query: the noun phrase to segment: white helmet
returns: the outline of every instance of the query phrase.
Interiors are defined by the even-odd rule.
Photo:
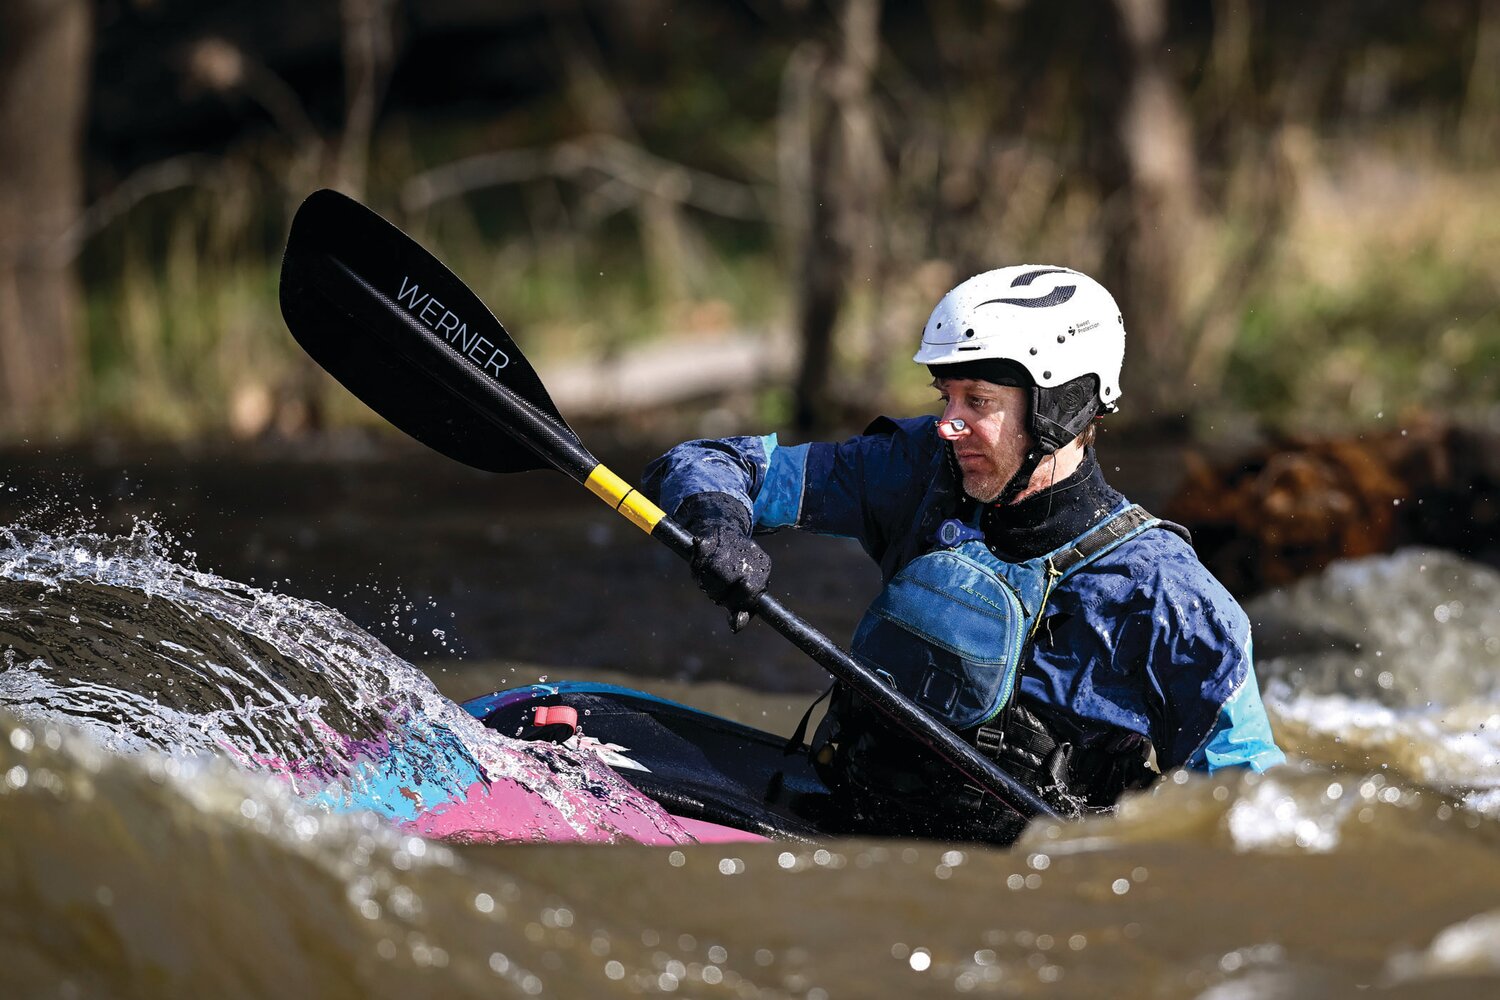
[[[1093,392],[1096,411],[1115,412],[1120,394],[1119,380],[1124,351],[1124,320],[1112,295],[1096,281],[1076,270],[1050,265],[1018,265],[985,272],[970,278],[948,292],[933,311],[924,330],[921,345],[913,360],[931,366],[957,365],[982,360],[1006,360],[1023,368],[1035,386],[1043,390],[1054,389],[1091,374],[1098,380]]]

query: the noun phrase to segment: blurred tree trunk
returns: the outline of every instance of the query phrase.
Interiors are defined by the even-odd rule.
[[[1500,0],[1488,0],[1479,7],[1474,50],[1463,100],[1459,128],[1460,147],[1470,162],[1482,164],[1493,162],[1500,137],[1500,81]]]
[[[1166,5],[1164,0],[1113,0],[1119,21],[1124,90],[1112,136],[1118,145],[1122,185],[1111,194],[1115,201],[1104,280],[1121,305],[1130,339],[1123,392],[1133,413],[1147,420],[1172,420],[1184,410],[1193,388],[1184,384],[1186,345],[1183,341],[1184,270],[1198,211],[1198,172],[1191,121],[1181,92],[1172,76],[1166,43]]]
[[[72,266],[74,249],[66,235],[82,214],[82,142],[90,61],[93,7],[89,0],[9,0],[0,7],[0,427],[17,434],[42,425],[49,412],[62,410],[76,395],[79,376],[77,281]]]
[[[878,0],[843,0],[835,6],[839,36],[835,52],[824,56],[810,79],[802,133],[809,146],[804,203],[807,223],[799,229],[803,237],[794,258],[798,280],[796,328],[803,348],[796,388],[795,426],[808,433],[830,426],[837,410],[830,392],[836,327],[855,274],[870,271],[876,216],[875,200],[881,168],[870,87],[879,52],[880,8]]]
[[[371,140],[379,108],[394,60],[394,44],[390,21],[392,4],[382,0],[340,0],[342,26],[341,44],[345,70],[345,117],[343,133],[339,142],[334,186],[354,198],[363,199],[365,192]]]

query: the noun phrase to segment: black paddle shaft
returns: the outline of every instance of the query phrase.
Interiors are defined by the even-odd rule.
[[[693,555],[694,537],[598,462],[558,412],[541,381],[503,327],[467,286],[417,243],[375,213],[347,197],[325,189],[308,197],[294,219],[282,268],[280,305],[291,333],[315,361],[389,422],[441,453],[483,470],[509,472],[552,467],[585,485],[685,560]],[[1026,817],[1057,815],[1045,802],[771,596],[764,593],[757,602],[757,614],[886,717],[978,786]]]

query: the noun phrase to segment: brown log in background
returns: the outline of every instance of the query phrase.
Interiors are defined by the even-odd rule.
[[[1189,454],[1186,481],[1161,515],[1190,527],[1200,557],[1228,588],[1241,595],[1284,584],[1327,567],[1330,562],[1388,552],[1407,544],[1440,547],[1500,565],[1500,448],[1494,433],[1421,418],[1398,430],[1336,438],[1286,437],[1226,461],[1211,463],[1198,454]]]

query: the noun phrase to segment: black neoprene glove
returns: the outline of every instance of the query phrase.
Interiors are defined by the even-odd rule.
[[[770,557],[751,539],[752,525],[749,513],[738,499],[727,494],[710,492],[690,495],[678,507],[674,519],[696,537],[691,569],[698,586],[716,603],[728,608],[731,631],[737,632],[745,627],[756,602],[767,586],[771,565]]]

